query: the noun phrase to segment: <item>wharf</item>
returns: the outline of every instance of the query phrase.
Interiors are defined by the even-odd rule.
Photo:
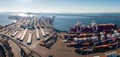
[[[25,56],[28,56],[26,57],[31,56],[40,57],[41,53],[38,52],[45,52],[43,51],[38,50],[40,47],[45,48],[49,50],[50,49],[46,48],[46,42],[48,45],[48,42],[52,41],[50,40],[55,40],[51,38],[53,37],[54,38],[55,36],[53,34],[57,35],[56,30],[55,32],[54,26],[50,23],[51,19],[47,17],[48,18],[44,18],[30,17],[20,17],[20,18],[16,20],[18,21],[7,26],[0,30],[0,37],[7,40],[8,38],[8,43],[9,43],[12,50],[15,55],[13,56],[18,57],[24,56],[23,55],[22,53],[21,55],[21,50],[25,50],[22,52],[25,52]],[[45,44],[45,46],[41,46],[40,43],[41,40],[44,40]]]

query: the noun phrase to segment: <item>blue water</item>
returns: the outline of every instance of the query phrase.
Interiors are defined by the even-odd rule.
[[[33,15],[38,17],[45,16],[51,16],[49,17],[54,16],[56,16],[54,20],[54,24],[55,28],[59,30],[68,31],[71,26],[75,26],[74,25],[77,21],[81,21],[79,22],[83,23],[87,25],[90,25],[91,22],[94,21],[99,24],[106,23],[112,23],[117,24],[118,27],[120,27],[120,13],[90,13],[76,14],[61,14],[55,13],[57,14],[53,13],[55,14],[51,13],[47,14],[49,13],[42,13],[40,14],[35,14]],[[7,19],[7,17],[12,14],[14,13],[10,13],[2,14],[4,13],[1,14],[0,12],[0,23],[1,25],[5,25],[9,24],[13,22],[13,20]]]
[[[0,14],[0,25],[4,26],[12,23],[14,21],[9,19],[8,20],[8,15],[2,14]]]
[[[86,17],[85,19],[85,17],[83,18],[79,17],[79,18],[74,17],[68,18],[63,17],[65,18],[61,17],[56,17],[54,22],[54,26],[59,30],[61,30],[68,31],[71,26],[75,26],[73,25],[78,21],[79,21],[84,24],[86,25],[90,25],[92,21],[94,21],[99,24],[108,23],[113,23],[118,25],[119,28],[120,26],[120,18],[95,18],[89,17],[91,18]]]

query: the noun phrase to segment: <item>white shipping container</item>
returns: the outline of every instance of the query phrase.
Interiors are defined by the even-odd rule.
[[[40,28],[43,36],[45,37],[46,35],[43,29],[41,28]]]
[[[11,36],[13,37],[17,35],[18,31],[14,32]]]
[[[22,34],[21,31],[17,38],[19,40]]]
[[[31,44],[32,40],[32,33],[29,33],[29,38],[28,36],[27,44]]]
[[[36,27],[36,39],[39,40],[40,39],[39,32],[39,31]]]
[[[20,41],[23,41],[25,36],[28,29],[25,29],[25,30],[22,35],[20,39]]]

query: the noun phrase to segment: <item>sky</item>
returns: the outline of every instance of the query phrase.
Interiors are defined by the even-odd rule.
[[[10,12],[45,12],[45,13],[49,12],[53,13],[51,12],[56,13],[100,13],[98,12],[103,13],[107,12],[106,13],[120,12],[120,0],[0,0],[0,12],[5,12],[3,11],[7,12],[5,11]]]

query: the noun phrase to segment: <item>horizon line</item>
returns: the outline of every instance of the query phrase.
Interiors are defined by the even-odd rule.
[[[77,13],[75,14],[80,13],[120,13],[120,12],[34,12],[30,11],[32,12],[28,11],[0,11],[0,12],[4,12],[5,14],[5,12],[18,13]]]

